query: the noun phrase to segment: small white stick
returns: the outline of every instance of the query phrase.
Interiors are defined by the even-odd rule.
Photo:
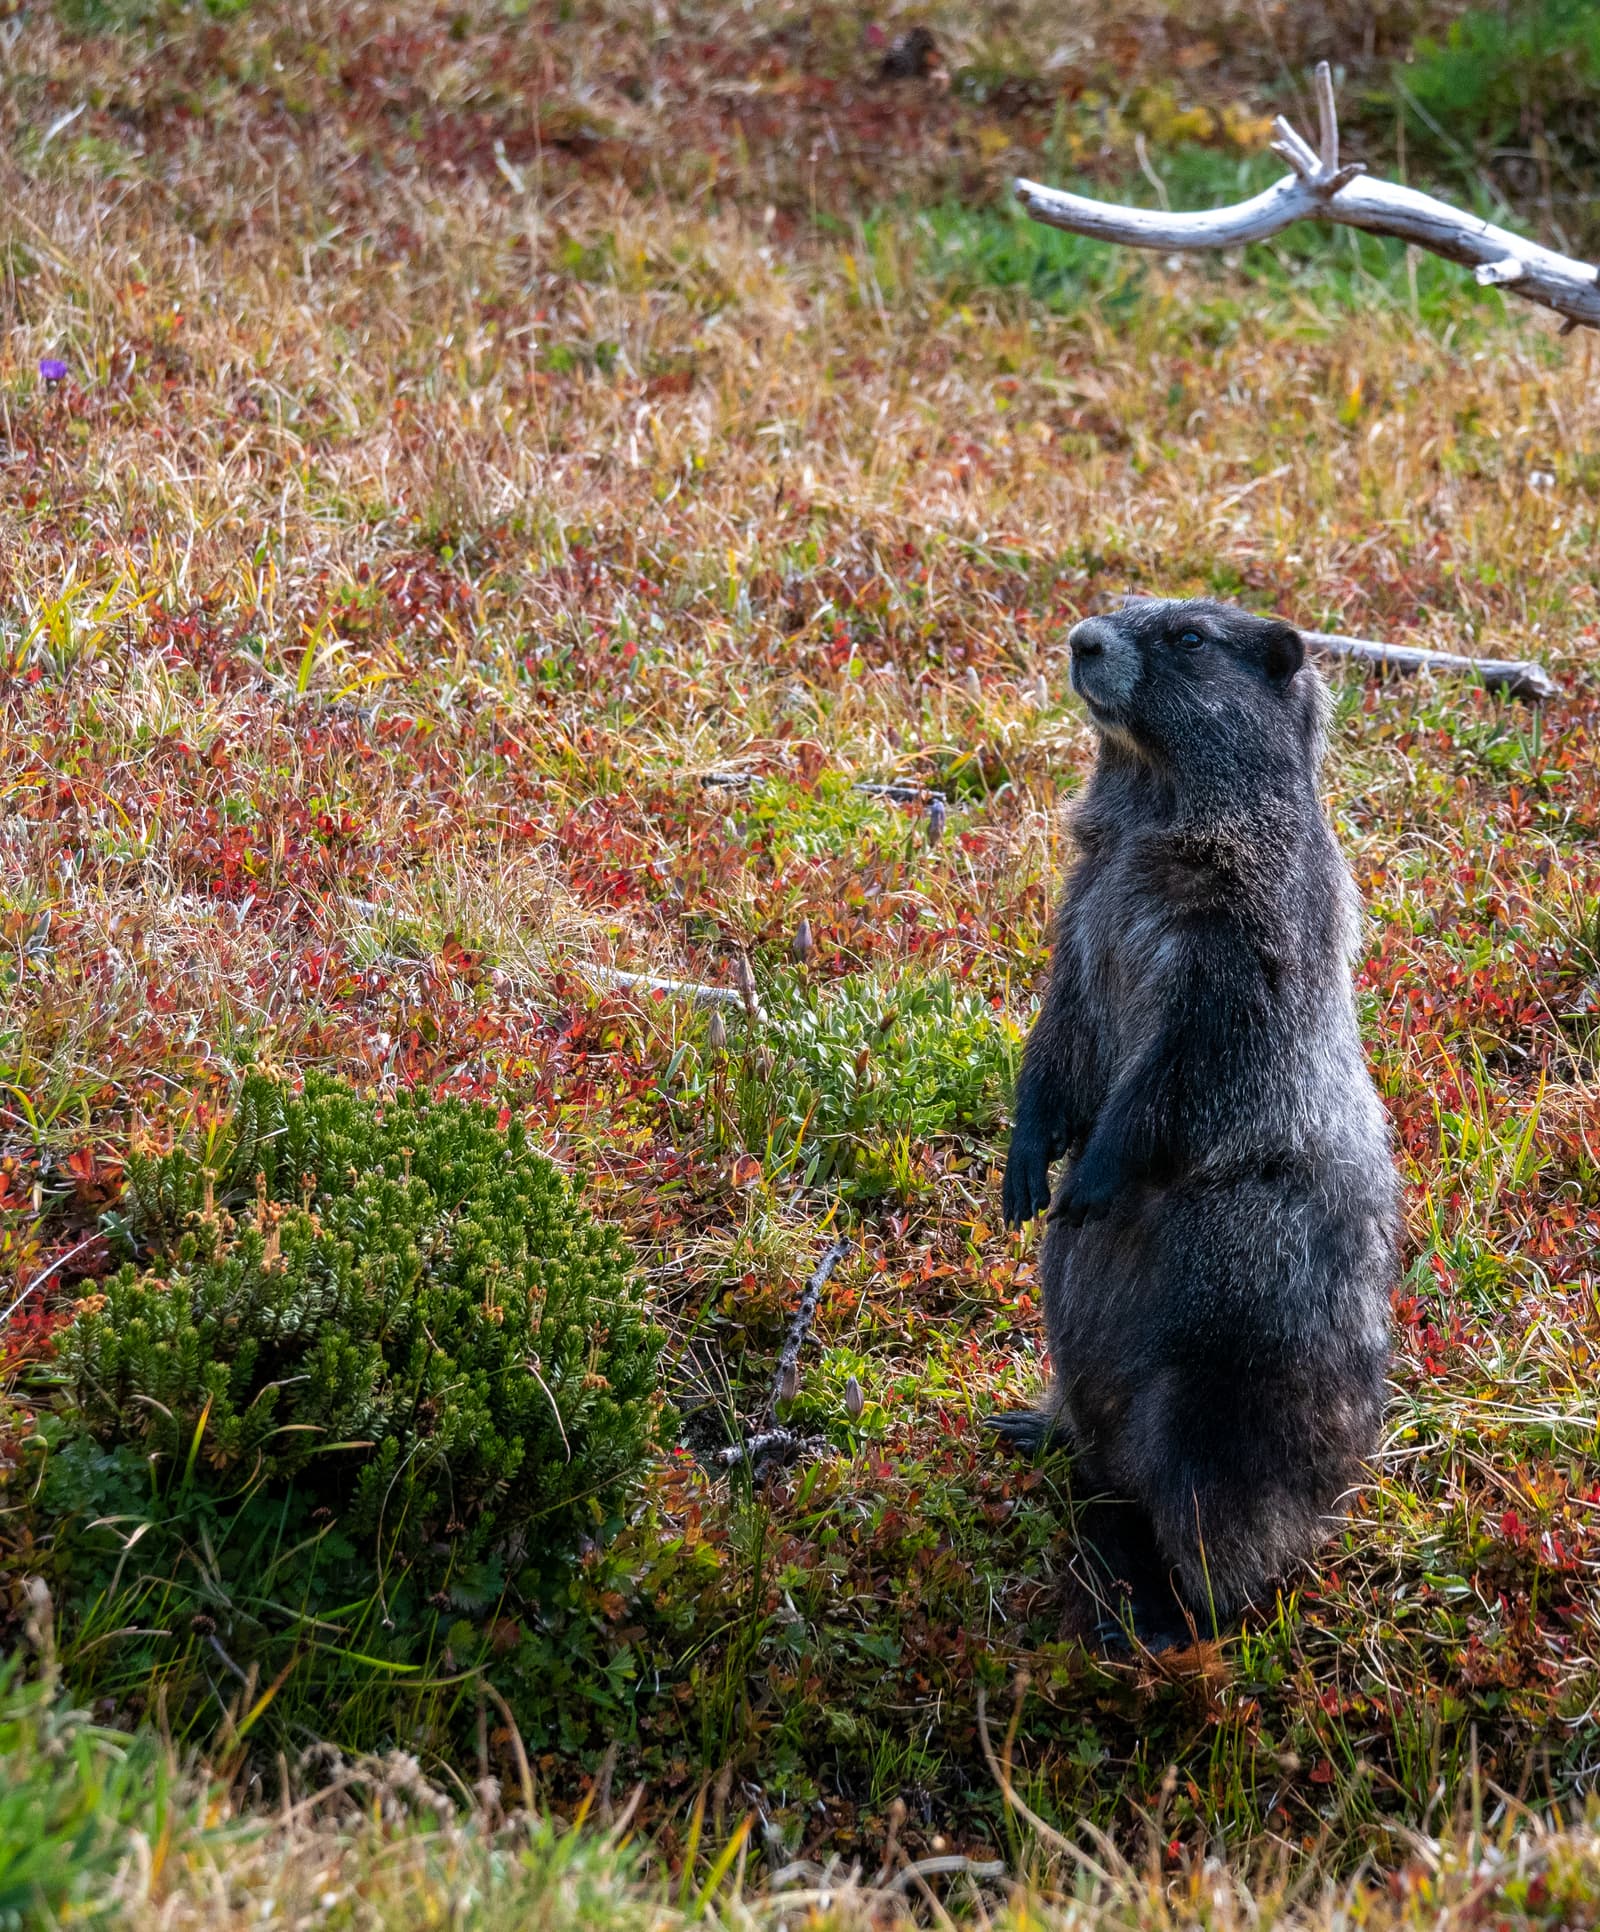
[[[1276,138],[1270,145],[1272,151],[1279,154],[1302,179],[1309,181],[1316,179],[1319,163],[1317,154],[1281,114],[1273,122]]]
[[[739,989],[627,971],[618,968],[583,963],[576,968],[597,989],[636,989],[672,997],[686,998],[700,1004],[743,1006],[746,1002]]]

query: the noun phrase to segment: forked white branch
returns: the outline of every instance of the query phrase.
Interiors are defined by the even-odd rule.
[[[1479,284],[1505,287],[1564,316],[1564,334],[1580,324],[1600,328],[1600,268],[1558,253],[1411,188],[1365,176],[1360,163],[1340,164],[1338,126],[1330,67],[1324,62],[1315,70],[1320,142],[1315,150],[1281,115],[1274,123],[1278,138],[1271,144],[1293,172],[1253,198],[1212,212],[1174,213],[1102,202],[1018,178],[1014,190],[1032,218],[1070,232],[1136,247],[1167,250],[1197,250],[1232,247],[1267,238],[1306,218],[1320,218],[1404,240],[1474,269]]]

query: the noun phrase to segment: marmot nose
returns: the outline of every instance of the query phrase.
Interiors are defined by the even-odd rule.
[[[1081,621],[1070,631],[1067,642],[1073,658],[1098,656],[1103,653],[1111,634],[1111,628],[1104,619],[1091,617]]]

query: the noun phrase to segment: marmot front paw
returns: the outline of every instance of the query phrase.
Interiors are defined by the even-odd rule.
[[[1051,1157],[1047,1144],[1022,1130],[1013,1134],[1008,1155],[1003,1188],[1003,1212],[1006,1225],[1018,1228],[1049,1206]]]
[[[1052,1217],[1062,1219],[1072,1228],[1105,1217],[1124,1186],[1126,1178],[1117,1164],[1109,1159],[1097,1157],[1091,1149],[1073,1165],[1061,1197],[1053,1210]]]

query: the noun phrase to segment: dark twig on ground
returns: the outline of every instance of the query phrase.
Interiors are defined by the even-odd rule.
[[[893,803],[911,803],[926,804],[936,798],[942,801],[945,795],[940,791],[911,781],[874,782],[858,780],[851,788],[856,792],[883,798]]]
[[[769,1427],[776,1428],[780,1403],[791,1400],[798,1391],[799,1377],[799,1357],[814,1320],[822,1292],[838,1263],[848,1251],[848,1243],[836,1240],[825,1252],[806,1284],[787,1333],[775,1374],[767,1415]]]
[[[764,1474],[768,1467],[786,1465],[827,1449],[827,1437],[802,1435],[778,1422],[779,1405],[793,1399],[799,1388],[799,1357],[816,1315],[822,1292],[838,1263],[848,1252],[848,1242],[836,1241],[827,1249],[807,1281],[785,1337],[763,1423],[739,1441],[716,1452],[710,1460],[727,1469],[747,1461],[756,1477]]]
[[[819,1452],[826,1444],[826,1437],[805,1435],[780,1425],[758,1431],[714,1453],[710,1460],[726,1469],[748,1460],[756,1473],[763,1473],[767,1464],[781,1466]]]

